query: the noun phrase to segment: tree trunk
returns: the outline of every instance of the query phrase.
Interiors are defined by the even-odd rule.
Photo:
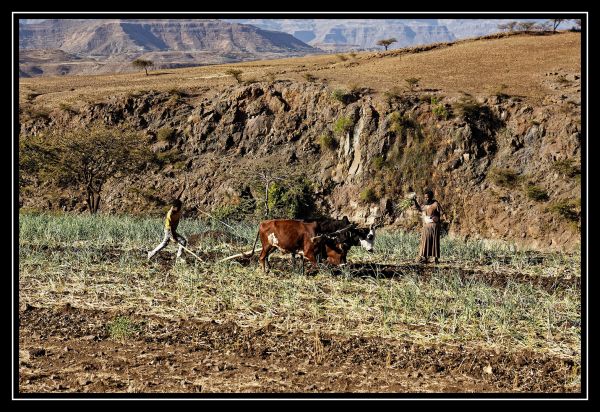
[[[87,192],[86,203],[88,207],[90,214],[93,214],[92,209],[92,193],[88,190]]]
[[[145,70],[146,76],[148,76],[148,72],[146,67]]]
[[[93,213],[94,214],[96,214],[98,212],[101,198],[100,193],[96,193],[94,198]]]
[[[90,214],[96,214],[99,209],[100,201],[100,193],[89,189],[87,191],[87,196],[86,203],[88,207]]]

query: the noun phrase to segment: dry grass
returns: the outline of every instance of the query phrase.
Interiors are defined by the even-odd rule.
[[[544,74],[559,67],[566,72],[580,72],[581,60],[581,33],[565,32],[554,35],[538,36],[523,34],[501,38],[459,42],[420,52],[356,53],[355,65],[347,65],[333,55],[316,55],[303,57],[178,69],[158,70],[147,76],[142,72],[109,75],[26,78],[20,79],[20,103],[26,102],[28,95],[40,93],[32,100],[36,103],[53,108],[62,103],[74,105],[79,102],[104,100],[109,96],[148,90],[167,91],[176,87],[198,93],[207,88],[217,89],[237,83],[225,72],[232,68],[243,70],[245,77],[261,79],[266,72],[273,73],[278,80],[290,79],[302,83],[307,72],[314,75],[320,80],[325,79],[332,88],[344,88],[349,79],[380,94],[395,87],[405,88],[404,79],[419,76],[421,89],[433,88],[440,89],[448,96],[458,95],[462,91],[476,95],[500,84],[506,85],[505,93],[535,100],[553,92],[542,83]]]

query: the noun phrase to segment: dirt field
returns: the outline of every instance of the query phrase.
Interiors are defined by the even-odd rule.
[[[574,361],[529,351],[507,354],[485,348],[435,344],[424,346],[406,340],[392,340],[283,331],[269,325],[257,329],[243,328],[233,322],[224,323],[166,319],[130,315],[142,328],[137,337],[121,343],[110,340],[104,325],[116,314],[103,311],[79,309],[67,305],[53,309],[27,306],[20,311],[20,372],[19,385],[22,392],[214,392],[223,393],[246,392],[482,392],[563,392],[573,390],[564,386],[573,372]]]

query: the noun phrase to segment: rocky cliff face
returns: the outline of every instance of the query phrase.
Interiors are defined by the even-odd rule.
[[[178,153],[178,161],[164,166],[149,165],[143,173],[109,182],[105,187],[102,210],[116,212],[139,212],[159,209],[158,199],[169,200],[186,176],[191,185],[183,199],[190,209],[212,210],[234,201],[247,189],[240,178],[240,172],[269,162],[274,166],[287,164],[305,172],[323,198],[323,204],[336,218],[345,215],[358,222],[369,223],[381,215],[388,225],[413,227],[417,224],[415,212],[399,207],[411,185],[418,191],[425,185],[431,186],[445,209],[450,232],[471,237],[505,239],[540,248],[575,248],[581,235],[576,223],[560,214],[557,205],[580,199],[580,181],[575,173],[565,170],[565,165],[580,163],[581,146],[579,101],[552,97],[534,107],[515,97],[501,96],[482,99],[410,94],[384,99],[370,95],[368,90],[358,91],[343,102],[333,99],[331,91],[324,84],[277,81],[209,90],[194,97],[180,98],[167,93],[150,92],[136,96],[117,96],[107,102],[83,107],[76,113],[58,110],[47,117],[30,119],[23,113],[20,126],[21,138],[51,128],[66,128],[98,121],[113,125],[127,123],[155,137],[161,127],[171,127],[177,134],[173,141],[154,141],[153,150],[160,153]],[[32,187],[20,192],[20,206],[83,210],[83,197],[48,188]],[[323,134],[334,137],[335,144],[322,145]]]

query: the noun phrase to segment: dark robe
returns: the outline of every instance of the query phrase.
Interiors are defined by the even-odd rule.
[[[440,237],[441,227],[440,222],[443,211],[438,202],[434,199],[429,205],[419,205],[422,213],[423,225],[420,246],[419,256],[424,257],[432,256],[436,258],[440,258]]]

